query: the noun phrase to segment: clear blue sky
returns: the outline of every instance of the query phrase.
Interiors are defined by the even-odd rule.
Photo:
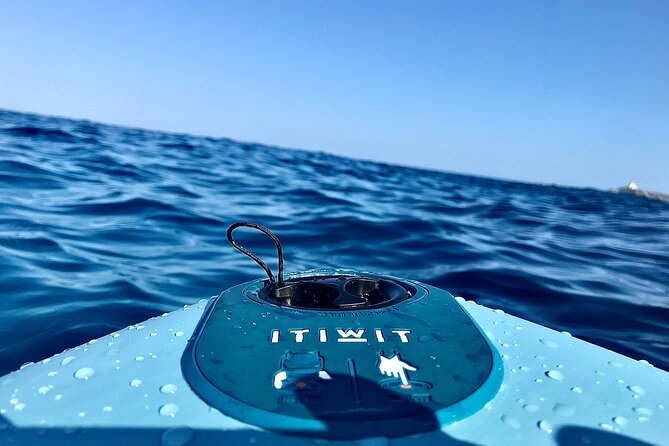
[[[226,137],[438,169],[514,179],[606,188],[636,180],[642,188],[669,192],[669,1],[529,1],[525,2],[375,1],[175,2],[117,1],[4,1],[0,8],[0,107],[158,129]]]

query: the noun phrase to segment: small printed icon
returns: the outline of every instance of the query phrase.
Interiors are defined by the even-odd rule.
[[[280,370],[275,373],[273,379],[273,387],[278,390],[284,389],[306,391],[315,391],[324,387],[324,381],[333,379],[328,372],[324,370],[324,362],[318,351],[304,352],[299,352],[295,353],[289,351],[284,354],[280,361]]]
[[[399,353],[389,358],[385,357],[382,352],[379,356],[380,361],[378,367],[380,372],[385,375],[399,378],[403,386],[407,386],[409,385],[406,371],[416,371],[417,368],[401,360]]]

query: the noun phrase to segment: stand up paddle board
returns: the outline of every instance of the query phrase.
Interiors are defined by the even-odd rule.
[[[188,445],[220,444],[299,445],[331,443],[366,445],[514,445],[522,442],[533,445],[632,445],[669,444],[669,374],[643,361],[634,360],[550,329],[473,303],[417,281],[346,269],[316,269],[284,278],[281,243],[268,229],[254,223],[240,222],[229,227],[228,240],[263,267],[268,277],[232,287],[221,294],[138,324],[33,364],[0,378],[0,444],[98,445],[139,444]],[[280,268],[276,278],[264,262],[234,241],[232,231],[243,226],[259,229],[276,241]]]

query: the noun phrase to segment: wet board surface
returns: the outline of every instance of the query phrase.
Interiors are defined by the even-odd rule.
[[[207,304],[203,299],[198,303],[95,340],[0,378],[0,444],[135,444],[200,445],[216,441],[227,444],[324,444],[322,440],[276,434],[236,420],[211,407],[194,393],[182,375],[180,360]],[[521,441],[534,445],[615,444],[669,444],[666,431],[669,424],[669,374],[646,363],[631,359],[564,334],[458,298],[458,303],[484,331],[503,361],[503,381],[496,395],[477,412],[432,432],[400,438],[386,438],[382,435],[335,444],[379,445],[429,444],[480,445],[517,444]]]

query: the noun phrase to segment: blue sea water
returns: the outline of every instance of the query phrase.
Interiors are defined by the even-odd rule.
[[[255,264],[228,245],[224,231],[234,220],[252,220],[273,228],[284,244],[288,272],[321,266],[359,268],[420,280],[489,306],[556,329],[669,370],[669,203],[597,190],[520,183],[352,160],[327,154],[278,148],[223,139],[160,132],[0,110],[0,375],[112,331],[215,294],[228,287],[264,274]],[[239,239],[274,265],[275,252],[270,240],[240,230]]]

